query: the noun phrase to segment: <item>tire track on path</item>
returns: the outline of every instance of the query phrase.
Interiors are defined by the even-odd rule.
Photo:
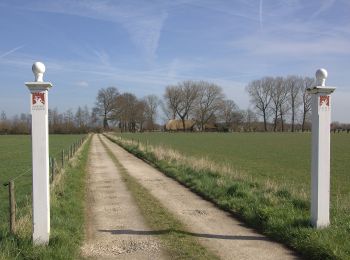
[[[203,199],[175,181],[129,153],[103,136],[104,142],[118,159],[123,166],[127,171],[133,177],[155,197],[173,214],[182,222],[185,223],[189,234],[195,237],[206,247],[212,251],[222,259],[296,259],[300,258],[294,252],[247,227],[241,222],[234,219],[230,214],[219,209],[209,202]]]
[[[166,259],[168,258],[161,244],[156,237],[152,234],[152,230],[148,228],[132,196],[128,190],[123,179],[118,172],[117,168],[100,141],[95,134],[92,139],[89,157],[87,186],[88,186],[87,198],[86,239],[81,249],[81,253],[83,257],[95,259]],[[131,231],[136,230],[145,235],[141,235]]]

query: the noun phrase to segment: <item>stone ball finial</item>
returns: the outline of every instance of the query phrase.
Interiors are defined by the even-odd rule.
[[[35,76],[35,81],[38,82],[43,82],[43,75],[45,71],[45,65],[41,62],[35,62],[32,66],[32,70]]]
[[[325,81],[328,75],[327,70],[322,68],[321,68],[317,70],[316,73],[317,85],[321,86],[325,86]]]

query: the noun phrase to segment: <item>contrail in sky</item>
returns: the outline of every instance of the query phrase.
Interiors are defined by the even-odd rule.
[[[259,7],[259,16],[260,28],[262,31],[263,23],[262,12],[263,0],[260,0]]]
[[[24,45],[20,46],[19,46],[13,49],[11,49],[11,50],[4,53],[0,55],[0,58],[3,58],[11,54],[24,47]]]

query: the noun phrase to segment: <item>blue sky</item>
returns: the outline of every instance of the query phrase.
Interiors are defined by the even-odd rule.
[[[23,82],[33,80],[31,69],[32,62],[41,61],[47,66],[44,79],[53,83],[54,87],[50,92],[50,107],[56,107],[61,111],[81,105],[93,106],[98,89],[115,85],[121,92],[129,91],[140,97],[150,94],[163,95],[165,86],[187,79],[201,79],[216,83],[223,87],[225,93],[243,109],[249,108],[249,98],[244,89],[249,81],[265,76],[275,76],[300,75],[313,77],[317,68],[325,67],[328,71],[327,85],[336,86],[337,90],[333,96],[333,120],[349,122],[350,96],[349,72],[350,64],[350,0],[238,0],[224,1],[214,0],[142,1],[74,0],[38,1],[0,0],[0,109],[10,115],[29,112],[29,94]]]

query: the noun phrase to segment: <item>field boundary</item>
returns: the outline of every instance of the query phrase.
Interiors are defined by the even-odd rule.
[[[322,234],[328,229],[320,230],[316,230],[310,227],[309,212],[309,205],[305,202],[292,197],[288,191],[284,190],[278,190],[274,192],[263,190],[259,187],[254,187],[254,183],[244,182],[234,182],[232,180],[227,180],[230,184],[229,186],[222,188],[216,183],[225,182],[225,176],[219,174],[211,171],[196,171],[187,165],[177,165],[173,162],[168,162],[164,160],[158,160],[156,156],[150,149],[142,150],[140,144],[131,144],[126,140],[115,137],[117,136],[104,135],[110,140],[125,149],[125,150],[146,162],[193,191],[205,199],[212,202],[220,208],[227,211],[244,222],[249,226],[254,228],[263,234],[273,239],[278,242],[281,242],[300,253],[305,257],[309,259],[343,259],[336,252],[336,248],[332,248],[327,244],[322,241]]]
[[[1,239],[5,247],[0,257],[9,257],[15,255],[24,257],[28,257],[42,255],[51,254],[58,248],[57,239],[60,240],[58,233],[62,232],[63,238],[65,235],[64,226],[60,226],[61,222],[57,222],[57,218],[60,218],[60,215],[64,214],[57,205],[64,203],[65,191],[70,189],[71,183],[66,179],[73,179],[72,175],[77,171],[82,172],[80,167],[85,163],[90,140],[90,135],[86,135],[72,144],[69,149],[69,154],[61,167],[56,167],[50,186],[51,200],[51,220],[52,226],[49,246],[45,247],[39,246],[33,246],[31,236],[32,231],[31,224],[32,221],[31,206],[29,199],[24,207],[19,209],[21,213],[17,221],[18,221],[15,232],[11,233],[5,233]],[[53,227],[58,226],[58,231]],[[51,167],[49,172],[53,172]],[[70,233],[73,230],[69,230]],[[69,238],[73,240],[75,238]],[[14,179],[18,177],[17,175]]]
[[[57,182],[56,178],[63,174],[67,164],[71,163],[79,149],[84,143],[88,137],[88,135],[86,135],[81,138],[70,145],[68,149],[64,149],[52,156],[49,156],[49,171],[50,191],[54,188]],[[10,225],[9,223],[10,229],[10,233],[15,235],[16,231],[16,217],[17,205],[15,195],[15,181],[19,178],[32,172],[32,168],[28,168],[28,169],[14,177],[5,182],[2,186],[9,187],[9,211],[10,219],[9,217]],[[59,158],[60,163],[57,163],[57,158]],[[26,218],[27,216],[25,215],[21,218]],[[24,206],[29,208],[29,205]]]

